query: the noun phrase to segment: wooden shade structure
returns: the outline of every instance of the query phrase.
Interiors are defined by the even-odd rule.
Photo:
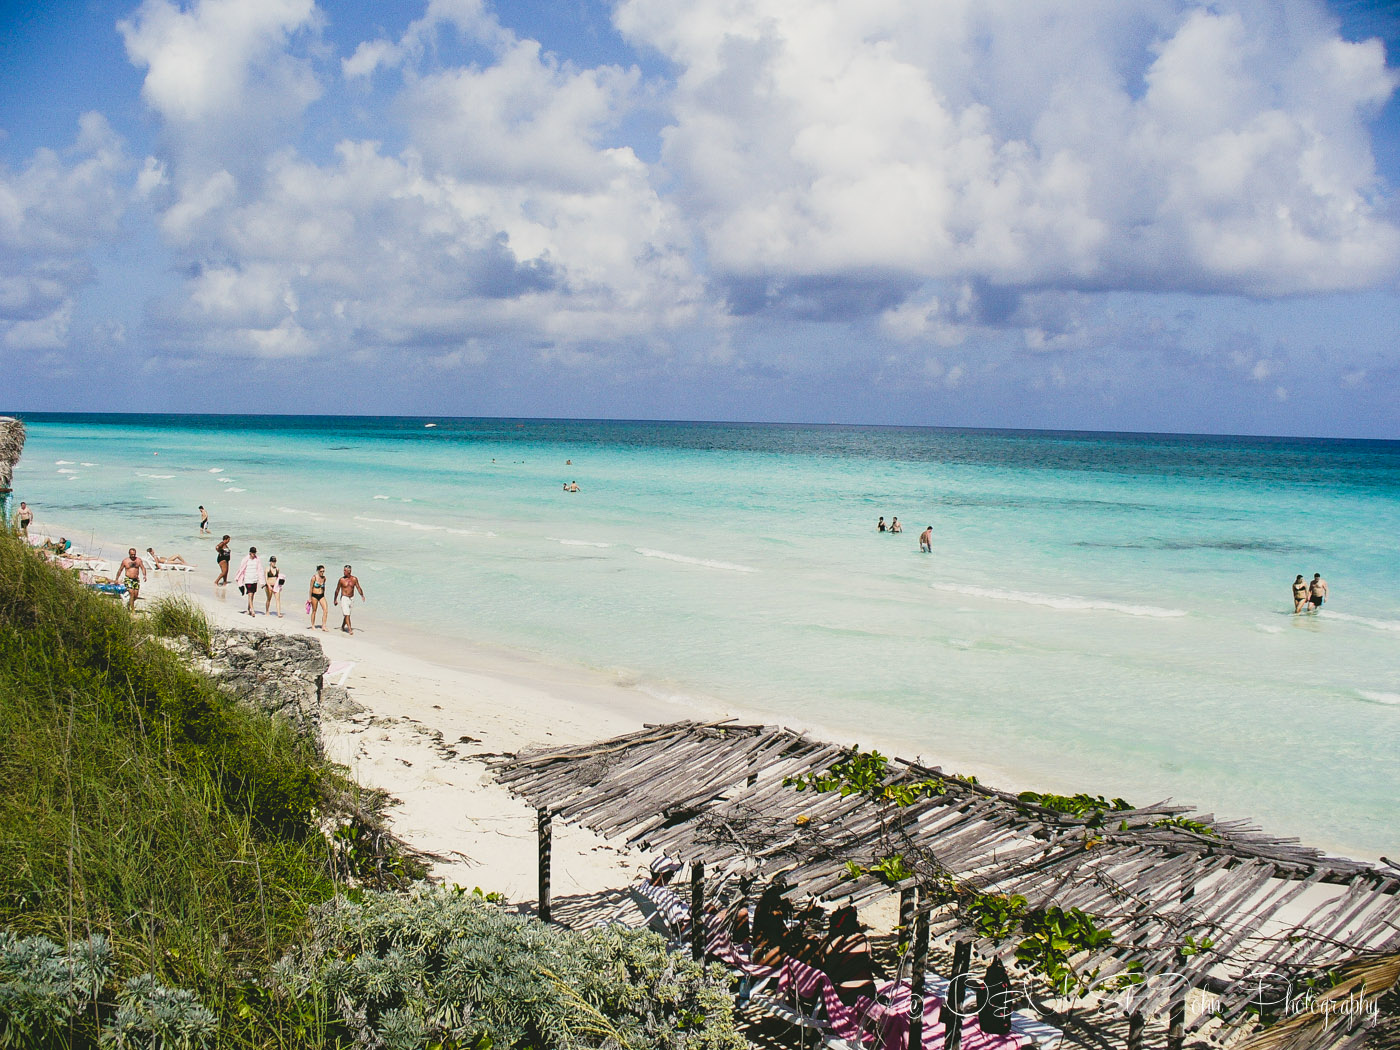
[[[1216,1011],[1195,1019],[1193,1029],[1215,1017],[1227,1024],[1241,1020],[1252,1003],[1298,977],[1334,967],[1360,954],[1400,950],[1400,870],[1329,856],[1291,840],[1271,837],[1244,821],[1223,821],[1168,803],[1087,817],[1071,816],[915,762],[891,759],[887,783],[943,779],[946,793],[917,801],[895,813],[901,837],[933,856],[958,886],[1026,898],[1031,908],[1080,908],[1113,933],[1112,942],[1073,960],[1077,971],[1110,979],[1133,968],[1144,978],[1113,993],[1120,1008],[1140,1026],[1140,1018],[1180,1012],[1186,988],[1204,988],[1219,997]],[[680,721],[577,747],[521,753],[495,762],[496,777],[515,795],[560,818],[715,872],[742,870],[764,881],[781,873],[794,892],[857,905],[894,891],[869,874],[853,878],[848,862],[869,866],[883,841],[880,816],[865,796],[798,792],[783,779],[825,771],[852,752],[780,727]],[[929,908],[934,933],[970,942],[983,953],[1006,949],[961,926],[956,908]],[[1210,947],[1184,954],[1187,938]]]

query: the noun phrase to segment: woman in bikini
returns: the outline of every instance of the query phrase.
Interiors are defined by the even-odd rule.
[[[216,584],[227,584],[231,559],[230,544],[230,536],[226,534],[216,545],[216,554],[220,575],[215,579]]]
[[[1309,599],[1309,587],[1302,574],[1297,575],[1292,587],[1292,593],[1295,604],[1294,613],[1298,614],[1302,612]]]
[[[329,608],[326,599],[326,578],[324,565],[318,565],[315,573],[311,579],[309,593],[309,601],[311,621],[311,628],[325,631]],[[316,621],[318,609],[321,614],[321,626],[317,628]]]
[[[266,571],[265,594],[265,615],[270,614],[270,607],[275,597],[278,608],[277,614],[280,619],[283,615],[281,608],[280,595],[283,579],[277,564],[276,556],[269,558],[269,564]]]

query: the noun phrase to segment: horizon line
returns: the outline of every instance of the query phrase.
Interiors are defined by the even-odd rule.
[[[898,423],[862,423],[833,421],[725,419],[676,419],[660,417],[583,417],[504,415],[396,414],[360,414],[309,412],[130,412],[67,410],[20,411],[8,409],[0,411],[0,417],[8,416],[24,421],[25,417],[108,417],[114,419],[152,418],[181,419],[303,419],[526,422],[531,423],[634,423],[723,426],[852,428],[887,430],[921,430],[962,433],[1039,435],[1118,436],[1171,438],[1209,438],[1272,441],[1316,441],[1345,443],[1400,444],[1400,438],[1272,434],[1217,431],[1168,431],[1042,427],[1009,427]]]

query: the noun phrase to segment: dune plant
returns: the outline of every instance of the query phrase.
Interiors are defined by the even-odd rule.
[[[213,632],[209,619],[201,606],[189,597],[181,595],[167,595],[157,600],[147,616],[147,625],[158,637],[185,638],[199,651],[207,655],[212,654]]]
[[[368,1047],[407,1048],[429,1045],[445,1048],[528,1047],[540,1050],[609,1047],[626,1050],[738,1050],[746,1044],[734,1029],[728,976],[720,966],[705,967],[667,949],[664,939],[650,932],[615,928],[570,931],[514,914],[476,894],[453,888],[425,888],[414,894],[369,892],[357,900],[341,897],[316,910],[308,942],[278,963],[272,986],[287,1001],[319,1000],[348,1038]]]

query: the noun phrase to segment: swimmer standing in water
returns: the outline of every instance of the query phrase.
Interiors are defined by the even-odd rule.
[[[1292,594],[1295,605],[1294,615],[1301,613],[1308,600],[1309,588],[1302,574],[1298,574],[1292,586]]]
[[[920,551],[924,553],[931,553],[932,526],[930,524],[921,534],[919,538]]]

